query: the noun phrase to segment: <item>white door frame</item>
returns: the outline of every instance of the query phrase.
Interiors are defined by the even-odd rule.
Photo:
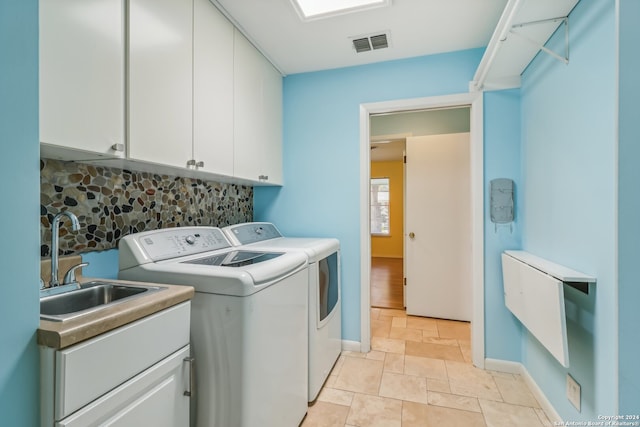
[[[475,366],[484,368],[485,353],[484,342],[484,210],[483,135],[483,92],[461,94],[360,104],[360,240],[361,256],[360,268],[361,281],[360,285],[361,303],[361,330],[360,351],[365,352],[370,351],[371,345],[370,316],[370,280],[371,258],[370,218],[370,115],[375,114],[453,107],[470,106],[470,140],[471,176],[472,252],[472,271],[473,307],[471,329],[472,359]]]

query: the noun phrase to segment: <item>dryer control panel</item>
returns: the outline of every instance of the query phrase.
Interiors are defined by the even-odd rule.
[[[227,248],[231,247],[230,243],[219,228],[211,227],[182,227],[149,232],[144,232],[132,235],[136,240],[138,244],[152,261],[158,261]]]
[[[276,238],[283,237],[274,224],[263,222],[255,222],[253,223],[246,223],[225,227],[224,230],[232,243],[236,245],[242,245],[260,242]]]

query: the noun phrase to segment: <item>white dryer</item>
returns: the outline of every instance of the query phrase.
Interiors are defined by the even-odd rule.
[[[339,240],[332,238],[309,238],[283,237],[274,224],[263,222],[254,222],[234,225],[222,228],[231,243],[246,250],[259,250],[293,252],[301,252],[307,256],[309,268],[309,317],[308,321],[309,343],[309,361],[308,402],[314,401],[340,354],[342,346],[341,333],[340,249]]]
[[[308,343],[306,322],[307,318],[308,281],[307,260],[303,253],[248,250],[233,247],[220,229],[212,227],[182,227],[126,235],[120,242],[119,279],[195,286],[195,295],[192,301],[191,344],[196,366],[196,407],[192,412],[192,425],[203,427],[253,427],[258,426],[297,427],[303,419],[307,409],[307,359]]]

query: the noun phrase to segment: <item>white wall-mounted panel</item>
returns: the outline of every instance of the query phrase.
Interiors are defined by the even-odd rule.
[[[569,359],[563,287],[562,281],[530,266],[503,252],[502,259],[505,300],[506,306],[520,321],[563,366],[569,367]]]
[[[564,282],[573,282],[596,283],[596,278],[594,277],[539,257],[525,251],[505,251],[506,254],[548,274]]]

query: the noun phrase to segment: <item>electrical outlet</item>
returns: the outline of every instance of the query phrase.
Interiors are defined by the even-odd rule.
[[[578,411],[579,413],[581,410],[581,387],[571,375],[567,374],[566,390],[567,398]]]

